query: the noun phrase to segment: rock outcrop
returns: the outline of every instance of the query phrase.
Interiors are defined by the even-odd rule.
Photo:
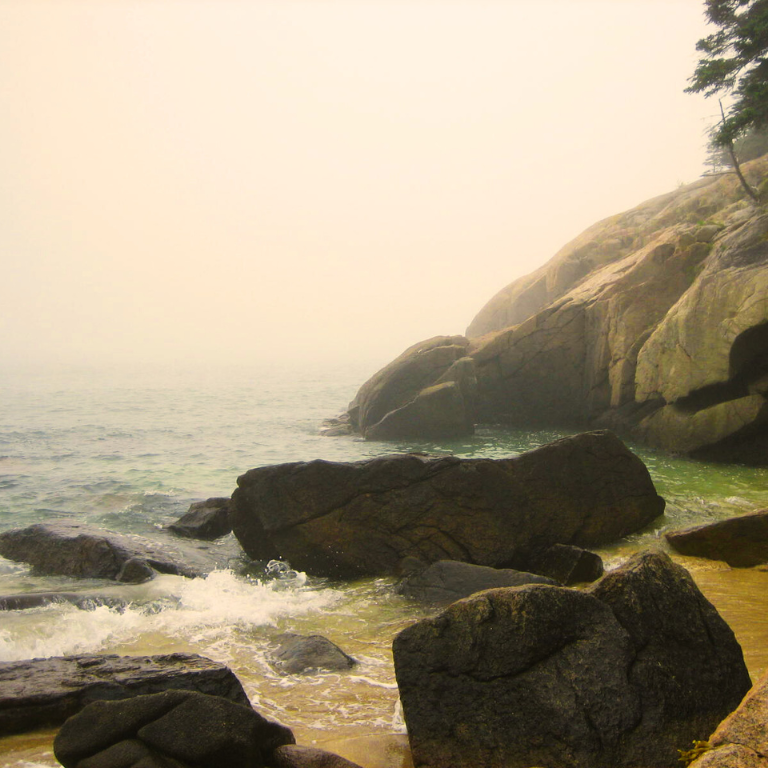
[[[296,743],[292,733],[287,727],[265,719],[250,707],[235,703],[224,698],[188,691],[175,690],[123,700],[94,702],[66,721],[54,740],[54,754],[65,768],[116,768],[134,766],[153,768],[257,768],[273,764],[272,757],[276,747]]]
[[[644,527],[663,512],[665,502],[657,495],[645,465],[613,433],[602,431],[566,438],[514,458],[499,460],[486,459],[432,458],[417,454],[392,455],[348,464],[319,460],[255,468],[241,476],[232,498],[231,519],[234,532],[248,556],[256,560],[287,559],[294,568],[314,574],[344,578],[394,574],[402,558],[414,557],[428,563],[448,559],[495,567],[526,569],[519,564],[556,543],[596,546],[615,540]]]
[[[169,536],[166,545],[162,547],[146,538],[107,531],[76,522],[58,520],[0,533],[0,555],[8,559],[29,564],[40,574],[72,576],[82,578],[100,578],[132,583],[145,581],[153,577],[156,572],[192,577],[202,575],[225,563],[227,552],[206,550],[199,546],[189,546]]]
[[[435,339],[416,345],[365,384],[350,409],[351,421],[368,438],[428,437],[419,420],[404,412],[392,429],[372,430],[371,425],[415,399],[418,392],[431,393],[430,421],[437,423],[462,412],[446,394],[431,392],[455,358],[471,375],[471,407],[463,412],[478,421],[561,428],[609,426],[650,445],[702,458],[768,464],[768,212],[746,200],[735,177],[705,178],[594,225],[562,249],[548,264],[511,284],[491,300],[470,324],[466,337]],[[411,366],[419,369],[418,386],[408,387],[406,401],[377,395],[401,391],[402,370]],[[744,166],[754,183],[768,176],[767,155]],[[416,361],[440,350],[440,366],[418,365]],[[372,399],[383,406],[369,411],[363,406]]]
[[[171,689],[191,690],[228,699],[239,704],[251,706],[238,678],[225,666],[200,656],[178,653],[145,657],[122,657],[114,655],[85,655],[0,663],[0,736],[59,725],[94,701],[124,699]]]
[[[751,567],[768,563],[768,510],[761,510],[713,523],[695,526],[667,533],[665,538],[674,549],[684,555],[724,561],[733,567]]]
[[[670,768],[678,764],[678,749],[706,736],[734,709],[751,686],[740,648],[729,628],[698,590],[690,576],[665,555],[645,553],[607,575],[586,591],[540,585],[490,590],[453,604],[437,617],[416,623],[396,636],[393,646],[396,675],[416,768],[528,768],[541,765],[550,768]]]

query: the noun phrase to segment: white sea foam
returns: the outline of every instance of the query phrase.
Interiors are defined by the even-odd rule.
[[[204,578],[194,579],[164,575],[141,587],[129,590],[135,601],[124,608],[97,607],[92,610],[81,610],[71,605],[56,604],[30,610],[6,612],[0,634],[0,660],[19,660],[29,658],[111,651],[135,643],[144,636],[152,636],[161,648],[170,645],[218,647],[218,657],[229,657],[226,645],[234,640],[235,630],[245,631],[272,626],[280,620],[326,609],[339,600],[341,594],[331,589],[286,588],[281,582],[260,582],[244,579],[227,570],[213,572]]]

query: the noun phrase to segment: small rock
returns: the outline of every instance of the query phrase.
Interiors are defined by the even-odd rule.
[[[304,636],[287,633],[279,639],[280,647],[274,654],[274,665],[277,670],[289,674],[300,674],[319,669],[338,671],[346,671],[353,667],[357,662],[329,640],[319,635]]]
[[[600,578],[604,572],[603,562],[599,555],[579,547],[570,545],[556,544],[546,550],[541,554],[529,561],[528,567],[535,573],[547,576],[559,583],[566,586],[579,583],[593,582]]]
[[[206,540],[214,540],[230,533],[229,513],[230,499],[218,497],[191,504],[187,512],[175,523],[168,526],[168,530],[182,537]]]
[[[137,584],[144,583],[154,578],[156,573],[152,567],[145,560],[138,558],[129,558],[123,565],[116,577],[117,581],[123,583]]]
[[[509,569],[499,569],[454,561],[441,560],[407,575],[396,588],[397,593],[413,599],[440,604],[450,603],[486,589],[524,585],[537,583],[555,585],[555,581],[545,576]]]
[[[65,592],[34,592],[0,596],[0,610],[24,610],[54,603],[69,603],[81,609],[89,609],[104,605],[114,608],[120,608],[126,606],[126,600],[116,597],[96,594]]]
[[[295,745],[287,745],[276,748],[272,760],[272,768],[362,768],[357,764],[349,761],[333,753],[319,749]]]

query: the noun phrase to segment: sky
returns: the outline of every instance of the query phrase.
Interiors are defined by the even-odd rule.
[[[697,179],[704,170],[706,130],[717,118],[717,103],[683,93],[697,60],[695,42],[708,33],[700,0],[0,0],[0,365],[28,361],[108,363],[370,360],[375,371],[417,340],[461,332],[496,291],[542,264],[592,223]]]

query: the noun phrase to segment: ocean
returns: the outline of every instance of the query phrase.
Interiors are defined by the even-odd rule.
[[[8,367],[0,373],[0,531],[53,519],[70,519],[162,540],[165,527],[182,515],[193,501],[232,494],[238,475],[255,466],[319,458],[348,462],[393,452],[416,450],[463,456],[513,456],[563,436],[557,431],[529,432],[482,424],[473,437],[435,442],[376,443],[352,437],[322,437],[322,419],[340,414],[373,370],[362,362],[293,366],[265,363],[251,366]],[[82,653],[152,654],[180,651],[199,653],[229,665],[241,680],[256,709],[292,727],[300,743],[323,746],[403,734],[390,648],[394,634],[430,611],[394,594],[392,579],[370,579],[344,584],[301,574],[289,580],[268,580],[248,566],[230,537],[219,545],[231,555],[225,567],[195,581],[165,574],[142,586],[38,576],[25,566],[0,558],[0,595],[53,590],[109,593],[128,601],[127,607],[57,605],[0,613],[0,657],[2,661]],[[646,462],[659,492],[667,499],[667,512],[652,528],[600,551],[609,569],[640,548],[663,545],[663,531],[702,521],[714,520],[768,506],[768,469],[700,463],[631,446]],[[768,668],[768,572],[732,571],[721,564],[676,558],[692,570],[697,581],[738,633],[753,677]],[[268,663],[276,636],[289,632],[326,635],[360,662],[349,674],[279,675]],[[0,739],[0,765],[36,768],[58,765],[50,752],[51,733]],[[379,758],[367,748],[372,768]]]

